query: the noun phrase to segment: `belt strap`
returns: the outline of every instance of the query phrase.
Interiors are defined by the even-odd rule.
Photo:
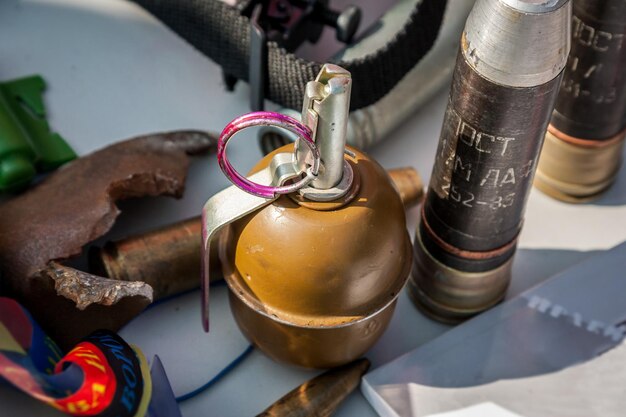
[[[196,48],[221,66],[225,73],[248,82],[250,47],[250,20],[241,15],[239,9],[216,0],[133,0],[167,25]],[[446,6],[447,0],[423,0],[418,2],[405,24],[388,44],[362,58],[336,63],[351,72],[353,80],[351,111],[374,104],[391,90],[411,68],[415,66],[430,49],[436,40]],[[304,60],[287,51],[275,42],[267,42],[267,69],[268,73],[267,98],[282,106],[300,110],[306,83],[314,78],[321,68],[321,63]]]

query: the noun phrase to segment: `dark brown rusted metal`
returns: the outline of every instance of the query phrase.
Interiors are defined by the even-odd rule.
[[[77,342],[79,338],[99,328],[117,329],[152,301],[152,291],[147,284],[108,280],[63,266],[51,261],[62,261],[80,254],[85,244],[101,236],[111,228],[120,211],[114,203],[119,200],[132,197],[167,195],[178,197],[182,196],[190,155],[208,151],[216,145],[216,138],[204,132],[194,131],[182,131],[143,136],[117,143],[71,162],[45,179],[42,183],[0,206],[0,267],[3,277],[3,291],[22,302],[54,339],[67,346]]]

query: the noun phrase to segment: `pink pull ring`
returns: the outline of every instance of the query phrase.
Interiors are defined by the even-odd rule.
[[[320,153],[311,135],[311,130],[305,125],[293,118],[279,113],[261,111],[248,113],[233,120],[224,128],[218,141],[217,156],[219,165],[225,175],[234,185],[251,194],[264,198],[273,198],[280,194],[286,194],[294,192],[308,185],[318,174],[320,163]],[[313,161],[313,165],[307,168],[305,177],[296,182],[281,186],[271,186],[259,184],[249,180],[236,171],[228,160],[226,154],[226,148],[230,139],[240,131],[253,126],[274,126],[286,129],[295,134],[310,149]]]

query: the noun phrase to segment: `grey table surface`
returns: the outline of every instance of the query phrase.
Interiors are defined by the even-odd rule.
[[[219,131],[231,119],[248,111],[248,87],[240,82],[233,94],[224,91],[219,67],[136,6],[120,0],[3,0],[0,5],[0,79],[6,80],[34,73],[43,74],[49,86],[44,98],[52,127],[63,135],[81,156],[118,140],[149,132],[192,128]],[[626,170],[622,170],[612,189],[597,202],[574,206],[554,201],[533,189],[530,196],[509,294],[514,295],[595,252],[609,248],[626,239]],[[161,357],[175,392],[180,395],[204,383],[248,345],[230,316],[225,287],[212,291],[211,306],[212,328],[208,335],[201,330],[198,293],[193,293],[177,298],[148,310],[125,327],[121,333],[128,341],[139,346],[149,358],[156,353]],[[256,415],[281,396],[317,373],[276,364],[256,350],[231,374],[205,393],[181,405],[184,417]],[[209,196],[229,185],[213,157],[197,158],[190,169],[185,196],[180,200],[161,198],[124,202],[124,211],[108,238],[118,238],[196,215]],[[447,97],[447,88],[385,140],[369,151],[384,167],[414,166],[428,181]],[[423,317],[403,293],[390,327],[367,355],[376,367],[434,338],[450,328]],[[0,416],[55,416],[60,414],[5,386],[0,386]],[[232,143],[231,155],[237,167],[244,171],[262,156],[254,139],[245,136]],[[338,409],[337,416],[376,416],[360,392],[356,392]],[[412,235],[417,221],[418,208],[408,212],[407,226]]]

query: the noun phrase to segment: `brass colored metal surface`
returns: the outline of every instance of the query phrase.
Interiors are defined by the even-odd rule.
[[[209,332],[209,308],[210,276],[212,272],[210,255],[215,248],[219,248],[219,240],[231,225],[275,202],[282,194],[270,193],[271,197],[261,196],[254,192],[245,192],[237,186],[233,185],[212,196],[204,205],[202,211],[202,237],[203,245],[201,287],[201,315],[204,332]],[[285,180],[296,179],[293,153],[275,153],[267,165],[260,170],[248,176],[247,180],[251,184],[262,184],[266,186],[286,186]]]
[[[626,131],[622,132],[611,139],[602,141],[571,138],[550,125],[547,131],[534,183],[536,187],[546,194],[559,200],[572,203],[580,203],[592,200],[601,195],[613,182],[621,165],[622,153]]]
[[[413,267],[408,286],[409,294],[414,302],[421,310],[432,318],[447,323],[458,323],[499,303],[504,297],[510,281],[513,257],[509,258],[505,263],[494,269],[482,272],[466,272],[451,268],[436,260],[424,246],[420,233],[416,233]]]
[[[411,265],[411,246],[405,223],[404,207],[387,174],[378,164],[355,149],[355,157],[346,156],[360,177],[359,193],[349,203],[335,210],[317,210],[301,206],[286,196],[233,224],[220,240],[220,258],[226,280],[231,290],[231,305],[236,319],[242,331],[256,346],[275,359],[301,366],[319,368],[341,365],[355,359],[369,348],[383,332],[390,318],[398,295],[407,279]],[[261,170],[272,157],[270,153],[252,171]],[[275,152],[289,152],[293,145],[288,145]]]
[[[98,249],[90,254],[90,266],[92,270],[114,279],[124,281],[142,281],[147,283],[154,289],[154,298],[158,299],[193,289],[198,287],[198,278],[200,274],[201,236],[201,221],[199,217],[189,219],[143,234],[114,242],[107,242],[102,249]],[[219,268],[217,250],[211,256],[216,261],[211,264]],[[212,275],[219,277],[219,273]]]
[[[419,204],[422,200],[424,196],[424,186],[420,175],[413,167],[404,167],[387,170],[387,172],[397,190],[406,209],[411,208]]]
[[[359,386],[361,378],[370,367],[370,361],[363,358],[338,368],[332,369],[304,383],[288,393],[256,417],[328,417],[332,415],[341,402]]]

